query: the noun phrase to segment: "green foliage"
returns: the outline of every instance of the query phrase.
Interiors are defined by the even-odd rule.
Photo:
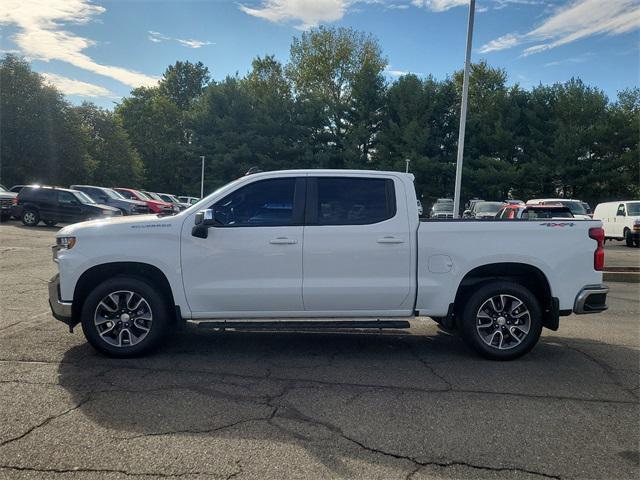
[[[107,185],[142,186],[150,190],[199,195],[201,155],[206,156],[205,193],[243,174],[252,167],[268,170],[299,168],[355,168],[404,170],[408,159],[418,193],[426,205],[435,198],[453,195],[462,80],[461,71],[443,80],[406,75],[387,85],[383,76],[386,60],[375,37],[350,29],[321,27],[302,34],[292,42],[289,61],[284,66],[272,56],[256,57],[247,75],[230,77],[218,82],[210,81],[208,69],[202,63],[178,62],[169,67],[156,87],[135,89],[111,113],[88,104],[72,108],[23,61],[7,54],[0,65],[1,133],[1,179],[8,184],[29,181],[64,184],[86,181]],[[594,204],[603,200],[640,197],[640,88],[622,91],[613,103],[600,91],[574,78],[566,83],[535,87],[529,91],[507,84],[507,73],[481,62],[471,68],[463,177],[463,197],[496,200],[542,196],[576,197]]]

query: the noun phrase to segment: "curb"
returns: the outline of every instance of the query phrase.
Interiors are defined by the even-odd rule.
[[[613,282],[636,283],[640,283],[640,272],[616,272],[605,271],[603,274],[603,280],[606,281]]]

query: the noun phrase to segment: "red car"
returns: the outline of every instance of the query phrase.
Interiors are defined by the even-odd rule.
[[[146,203],[151,213],[166,215],[177,213],[177,207],[170,203],[156,200],[150,198],[139,190],[127,188],[112,188],[116,191],[128,199],[141,201]]]
[[[575,218],[569,208],[561,204],[530,205],[518,204],[510,204],[505,206],[497,213],[495,218],[505,220],[513,220],[518,219],[527,220],[550,219],[558,219]]]

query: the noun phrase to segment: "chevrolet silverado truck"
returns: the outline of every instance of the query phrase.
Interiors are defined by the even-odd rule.
[[[505,360],[516,358],[534,348],[544,327],[557,331],[561,316],[605,311],[608,288],[602,282],[604,232],[599,221],[573,219],[534,221],[419,220],[412,174],[396,172],[341,170],[301,170],[258,173],[246,176],[225,185],[186,210],[170,217],[143,215],[84,222],[60,229],[52,252],[60,272],[48,283],[52,314],[72,328],[80,323],[87,341],[100,352],[117,358],[143,354],[160,345],[176,327],[189,323],[214,329],[409,328],[411,319],[429,317],[445,328],[458,331],[468,344],[486,358]]]

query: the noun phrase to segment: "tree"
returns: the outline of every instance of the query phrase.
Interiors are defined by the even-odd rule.
[[[173,101],[180,110],[184,111],[188,109],[192,101],[200,95],[210,79],[208,68],[200,62],[195,63],[178,61],[175,64],[168,67],[159,83],[159,93]]]
[[[321,27],[302,34],[300,38],[294,38],[290,51],[290,61],[285,72],[293,85],[295,94],[302,107],[301,115],[308,130],[309,141],[321,143],[328,154],[329,166],[341,167],[345,165],[344,154],[348,147],[346,139],[352,127],[349,121],[354,101],[354,86],[358,80],[362,87],[359,93],[364,94],[364,78],[365,72],[373,78],[379,77],[387,62],[383,57],[378,42],[370,35],[347,28],[335,28]]]
[[[131,143],[139,154],[144,166],[144,175],[146,187],[151,190],[164,191],[179,191],[182,187],[192,176],[185,166],[185,136],[183,126],[183,113],[173,101],[161,93],[158,88],[146,88],[142,87],[132,91],[131,96],[123,100],[116,110],[116,114],[127,133]]]
[[[140,186],[142,180],[143,166],[138,154],[132,146],[126,132],[122,126],[120,118],[112,112],[100,108],[90,103],[85,102],[80,107],[76,107],[75,111],[81,119],[82,126],[88,137],[88,153],[91,160],[88,174],[90,182],[94,184],[112,186],[126,185],[132,187]]]
[[[75,112],[56,89],[46,84],[40,75],[32,71],[28,62],[8,53],[0,62],[0,181],[10,184],[26,182],[34,182],[58,185],[66,185],[77,180],[82,181],[87,178],[89,159],[87,151],[87,139],[82,129],[80,119]]]

